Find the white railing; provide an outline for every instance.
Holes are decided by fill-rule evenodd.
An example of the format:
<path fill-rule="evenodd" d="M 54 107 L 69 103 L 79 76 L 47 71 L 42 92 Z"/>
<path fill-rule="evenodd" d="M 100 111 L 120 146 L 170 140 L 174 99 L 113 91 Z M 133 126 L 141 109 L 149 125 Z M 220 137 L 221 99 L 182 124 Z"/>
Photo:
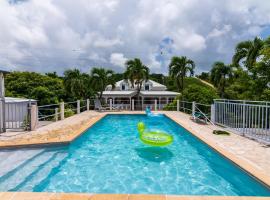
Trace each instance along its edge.
<path fill-rule="evenodd" d="M 260 141 L 270 143 L 270 131 L 269 127 L 270 121 L 270 102 L 249 101 L 229 100 L 225 100 L 214 100 L 214 121 L 218 124 L 229 128 L 245 136 L 253 138 Z"/>
<path fill-rule="evenodd" d="M 38 106 L 38 121 L 58 121 L 59 119 L 63 120 L 66 116 L 67 117 L 71 116 L 75 114 L 80 114 L 81 112 L 90 110 L 90 106 L 94 107 L 94 104 L 90 105 L 90 99 L 85 99 L 87 100 L 80 100 L 69 102 L 62 102 L 57 104 L 53 104 Z"/>

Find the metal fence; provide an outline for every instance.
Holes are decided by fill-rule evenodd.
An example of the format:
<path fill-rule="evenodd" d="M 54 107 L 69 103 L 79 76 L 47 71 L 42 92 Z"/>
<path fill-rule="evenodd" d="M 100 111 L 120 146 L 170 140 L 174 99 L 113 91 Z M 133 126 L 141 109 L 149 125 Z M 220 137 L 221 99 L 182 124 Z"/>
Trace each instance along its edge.
<path fill-rule="evenodd" d="M 234 130 L 243 135 L 261 141 L 265 142 L 270 143 L 270 131 L 269 127 L 270 121 L 270 102 L 250 101 L 225 100 L 224 100 L 214 100 L 214 112 L 215 114 L 214 119 L 215 123 L 229 128 Z"/>
<path fill-rule="evenodd" d="M 8 129 L 13 130 L 29 130 L 31 125 L 31 114 L 30 116 L 31 109 L 31 105 L 37 103 L 30 100 L 19 100 L 21 101 L 15 100 L 7 100 L 7 101 L 3 98 L 1 99 L 0 100 L 0 132 L 4 132 Z"/>

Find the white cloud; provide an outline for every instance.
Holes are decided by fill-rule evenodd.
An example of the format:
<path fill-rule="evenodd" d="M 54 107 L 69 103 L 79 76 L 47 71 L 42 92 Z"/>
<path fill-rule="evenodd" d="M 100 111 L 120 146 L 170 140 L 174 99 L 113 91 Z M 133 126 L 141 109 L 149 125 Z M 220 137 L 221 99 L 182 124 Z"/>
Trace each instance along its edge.
<path fill-rule="evenodd" d="M 120 40 L 118 39 L 114 39 L 100 38 L 96 38 L 98 39 L 94 41 L 93 45 L 96 47 L 102 47 L 100 48 L 111 47 L 117 45 L 121 45 L 124 43 Z"/>
<path fill-rule="evenodd" d="M 127 60 L 122 53 L 112 53 L 110 56 L 110 63 L 114 65 L 119 67 L 124 68 L 125 64 L 125 63 Z"/>
<path fill-rule="evenodd" d="M 191 51 L 200 51 L 206 48 L 205 38 L 203 36 L 192 31 L 189 31 L 184 29 L 180 29 L 174 34 L 173 34 L 172 38 L 175 43 L 174 45 L 175 49 L 179 50 L 183 50 L 187 49 Z"/>
<path fill-rule="evenodd" d="M 166 73 L 169 60 L 171 55 L 185 55 L 197 62 L 198 71 L 209 69 L 212 63 L 217 60 L 222 60 L 226 62 L 230 62 L 234 47 L 239 41 L 250 39 L 259 34 L 265 26 L 270 24 L 270 5 L 268 1 L 262 0 L 247 0 L 243 1 L 227 0 L 207 0 L 205 4 L 199 0 L 127 0 L 123 1 L 117 0 L 77 0 L 75 4 L 73 0 L 28 0 L 10 4 L 8 0 L 0 0 L 0 66 L 5 66 L 7 70 L 31 70 L 43 72 L 56 70 L 60 72 L 69 67 L 77 67 L 89 72 L 89 66 L 99 66 L 110 67 L 117 71 L 123 71 L 124 60 L 138 57 L 156 73 Z M 160 49 L 167 37 L 172 42 L 161 57 Z"/>
<path fill-rule="evenodd" d="M 214 28 L 208 35 L 208 38 L 218 37 L 222 36 L 226 34 L 230 31 L 231 31 L 232 28 L 231 25 L 223 25 L 225 26 L 221 29 Z"/>

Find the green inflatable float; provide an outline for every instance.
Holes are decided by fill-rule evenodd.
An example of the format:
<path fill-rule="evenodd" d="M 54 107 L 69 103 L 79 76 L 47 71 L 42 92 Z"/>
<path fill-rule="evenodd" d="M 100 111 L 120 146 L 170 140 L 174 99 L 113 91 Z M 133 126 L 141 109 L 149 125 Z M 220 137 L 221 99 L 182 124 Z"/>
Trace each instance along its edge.
<path fill-rule="evenodd" d="M 155 146 L 166 146 L 172 143 L 173 141 L 173 136 L 163 132 L 155 130 L 145 130 L 145 125 L 143 122 L 139 122 L 137 126 L 139 134 L 139 137 L 142 142 L 148 145 Z"/>

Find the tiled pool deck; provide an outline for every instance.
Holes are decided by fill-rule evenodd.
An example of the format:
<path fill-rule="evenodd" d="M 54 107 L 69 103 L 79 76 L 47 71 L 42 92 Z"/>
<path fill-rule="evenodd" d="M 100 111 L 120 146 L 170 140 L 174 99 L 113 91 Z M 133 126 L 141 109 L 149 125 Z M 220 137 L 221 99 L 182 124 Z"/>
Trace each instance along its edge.
<path fill-rule="evenodd" d="M 190 116 L 180 112 L 168 111 L 166 112 L 162 112 L 185 128 L 197 137 L 206 143 L 224 156 L 228 158 L 255 177 L 266 184 L 270 186 L 270 148 L 251 140 L 232 133 L 230 136 L 218 136 L 211 133 L 216 128 L 211 125 L 200 125 L 190 120 Z M 115 112 L 101 113 L 93 111 L 88 111 L 61 121 L 56 122 L 40 128 L 37 131 L 27 132 L 17 135 L 13 133 L 9 133 L 0 136 L 0 148 L 13 148 L 25 146 L 41 145 L 62 144 L 70 142 L 79 136 L 87 129 L 107 114 L 140 114 L 144 112 Z M 146 195 L 130 195 L 126 194 L 122 195 L 102 195 L 80 194 L 63 194 L 41 193 L 28 193 L 4 192 L 0 194 L 0 200 L 17 200 L 21 199 L 25 200 L 40 199 L 57 199 L 61 200 L 68 199 L 76 199 L 80 200 L 89 199 L 144 199 L 146 200 L 151 199 L 184 199 L 195 199 L 218 199 L 270 199 L 270 197 L 216 197 L 186 196 Z"/>
<path fill-rule="evenodd" d="M 162 195 L 145 195 L 123 194 L 63 194 L 41 193 L 32 193 L 22 192 L 18 193 L 14 192 L 11 192 L 7 193 L 0 193 L 0 199 L 3 200 L 247 200 L 266 200 L 270 198 L 268 197 L 250 197 L 218 196 L 184 196 Z"/>

